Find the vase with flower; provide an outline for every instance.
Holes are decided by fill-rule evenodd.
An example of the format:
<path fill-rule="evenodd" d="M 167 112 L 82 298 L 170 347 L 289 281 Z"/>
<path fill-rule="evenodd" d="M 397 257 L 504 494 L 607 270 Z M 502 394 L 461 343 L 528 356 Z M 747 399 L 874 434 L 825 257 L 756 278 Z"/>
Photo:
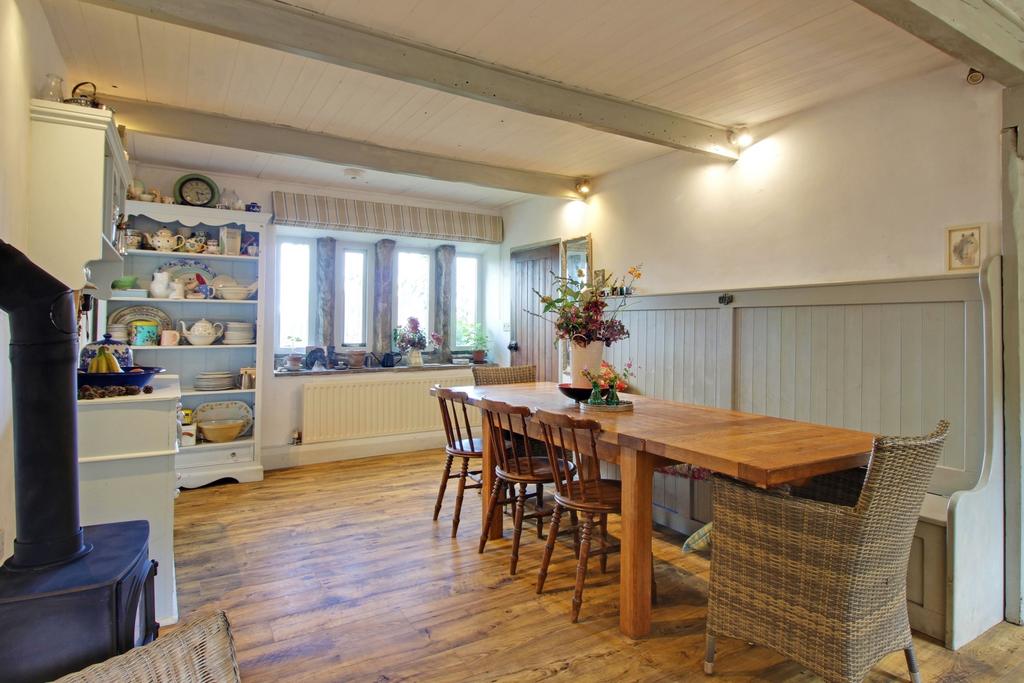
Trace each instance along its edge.
<path fill-rule="evenodd" d="M 618 395 L 618 391 L 625 391 L 628 387 L 628 379 L 633 376 L 633 364 L 630 359 L 620 370 L 606 361 L 602 361 L 598 371 L 593 371 L 588 368 L 583 370 L 583 375 L 592 383 L 595 393 L 591 397 L 590 403 L 614 406 L 622 403 Z M 602 399 L 600 390 L 608 390 Z"/>
<path fill-rule="evenodd" d="M 543 314 L 532 314 L 554 323 L 556 339 L 567 341 L 569 349 L 570 386 L 588 389 L 592 384 L 583 373 L 584 369 L 601 367 L 604 348 L 616 342 L 629 337 L 629 332 L 618 316 L 626 304 L 625 298 L 620 299 L 611 311 L 607 300 L 600 295 L 599 290 L 585 282 L 583 271 L 578 271 L 575 277 L 554 276 L 552 296 L 534 290 L 543 305 Z M 632 288 L 634 282 L 643 275 L 638 265 L 629 268 L 626 275 L 620 278 L 605 280 L 604 287 Z M 554 314 L 554 319 L 547 318 L 546 314 Z"/>
<path fill-rule="evenodd" d="M 420 326 L 419 320 L 415 317 L 409 317 L 405 326 L 396 328 L 394 332 L 394 345 L 407 357 L 409 367 L 419 367 L 423 365 L 422 352 L 427 347 L 427 338 Z"/>

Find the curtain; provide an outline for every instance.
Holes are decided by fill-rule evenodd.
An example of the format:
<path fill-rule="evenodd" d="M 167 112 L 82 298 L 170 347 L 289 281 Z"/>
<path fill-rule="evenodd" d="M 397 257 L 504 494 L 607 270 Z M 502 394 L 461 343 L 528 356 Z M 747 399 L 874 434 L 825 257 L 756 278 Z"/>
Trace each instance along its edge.
<path fill-rule="evenodd" d="M 319 343 L 324 346 L 331 346 L 335 344 L 334 334 L 335 326 L 335 277 L 336 267 L 335 263 L 336 253 L 335 239 L 330 237 L 316 239 L 316 266 L 317 296 L 316 327 Z"/>
<path fill-rule="evenodd" d="M 420 237 L 449 240 L 501 243 L 503 239 L 503 222 L 500 216 L 442 209 L 418 207 L 396 204 L 276 191 L 271 194 L 275 223 L 297 226 Z"/>
<path fill-rule="evenodd" d="M 394 326 L 392 304 L 394 266 L 396 241 L 389 239 L 382 239 L 375 243 L 375 284 L 373 308 L 373 324 L 374 350 L 378 353 L 384 353 L 391 350 L 392 340 L 392 331 Z"/>
<path fill-rule="evenodd" d="M 441 346 L 437 351 L 438 355 L 438 361 L 443 363 L 450 362 L 451 356 L 452 338 L 451 311 L 453 272 L 455 253 L 455 245 L 441 245 L 435 249 L 435 295 L 433 323 L 430 330 L 440 333 L 443 339 Z"/>

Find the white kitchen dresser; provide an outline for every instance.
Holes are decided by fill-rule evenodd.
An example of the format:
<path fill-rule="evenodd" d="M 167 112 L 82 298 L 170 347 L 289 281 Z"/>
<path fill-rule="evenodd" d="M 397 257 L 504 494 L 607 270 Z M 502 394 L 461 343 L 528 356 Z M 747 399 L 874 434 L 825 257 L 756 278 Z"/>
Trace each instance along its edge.
<path fill-rule="evenodd" d="M 237 374 L 242 367 L 256 367 L 259 378 L 260 346 L 263 335 L 259 300 L 180 300 L 124 297 L 115 292 L 103 305 L 102 321 L 119 308 L 136 305 L 153 306 L 165 312 L 177 326 L 183 320 L 189 328 L 198 320 L 204 318 L 212 322 L 244 321 L 256 323 L 256 343 L 249 345 L 226 345 L 221 340 L 210 346 L 190 346 L 183 340 L 178 346 L 132 346 L 136 365 L 164 367 L 181 378 L 181 400 L 184 407 L 194 409 L 203 403 L 235 400 L 246 403 L 254 413 L 254 425 L 249 433 L 229 443 L 204 443 L 181 447 L 175 461 L 178 485 L 189 489 L 221 480 L 248 482 L 262 480 L 263 470 L 259 456 L 259 381 L 254 389 L 232 389 L 217 391 L 200 391 L 194 388 L 195 377 L 201 371 L 226 370 Z M 165 226 L 173 231 L 182 226 L 216 235 L 220 227 L 227 226 L 258 234 L 265 228 L 271 217 L 269 213 L 246 212 L 135 201 L 126 201 L 126 210 L 132 228 L 149 234 Z M 138 275 L 140 288 L 147 288 L 155 269 L 172 260 L 186 258 L 201 262 L 218 275 L 229 275 L 242 283 L 259 282 L 261 293 L 265 290 L 260 257 L 129 250 L 124 253 L 124 275 Z"/>
<path fill-rule="evenodd" d="M 174 524 L 174 501 L 177 489 L 175 462 L 178 446 L 178 426 L 177 415 L 180 393 L 178 377 L 166 375 L 154 380 L 154 392 L 137 396 L 78 401 L 78 444 L 81 523 L 85 525 L 144 519 L 150 523 L 150 556 L 159 563 L 155 586 L 157 619 L 162 624 L 175 623 L 177 615 L 173 536 Z"/>

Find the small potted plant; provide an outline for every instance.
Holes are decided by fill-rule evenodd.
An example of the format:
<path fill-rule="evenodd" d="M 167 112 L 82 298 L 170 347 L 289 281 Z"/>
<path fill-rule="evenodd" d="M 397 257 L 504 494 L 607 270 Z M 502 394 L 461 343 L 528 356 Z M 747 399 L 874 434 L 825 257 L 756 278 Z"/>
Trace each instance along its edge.
<path fill-rule="evenodd" d="M 407 358 L 409 367 L 418 367 L 423 365 L 422 352 L 427 347 L 427 338 L 420 326 L 419 320 L 414 317 L 409 317 L 405 326 L 395 329 L 394 340 L 396 346 Z"/>
<path fill-rule="evenodd" d="M 297 352 L 295 347 L 303 341 L 301 337 L 295 336 L 288 336 L 287 339 L 290 345 L 291 352 L 286 358 L 287 368 L 291 370 L 297 370 L 301 369 L 304 358 L 303 354 Z"/>
<path fill-rule="evenodd" d="M 462 340 L 472 349 L 472 361 L 475 363 L 485 363 L 489 341 L 486 331 L 481 323 L 474 323 L 467 328 Z"/>

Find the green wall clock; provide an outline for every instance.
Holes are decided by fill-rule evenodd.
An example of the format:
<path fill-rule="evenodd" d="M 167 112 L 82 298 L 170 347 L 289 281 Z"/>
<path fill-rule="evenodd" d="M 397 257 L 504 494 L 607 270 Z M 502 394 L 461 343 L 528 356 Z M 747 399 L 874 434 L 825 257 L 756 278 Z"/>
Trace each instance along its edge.
<path fill-rule="evenodd" d="M 176 182 L 174 188 L 175 199 L 178 203 L 191 206 L 212 207 L 216 205 L 220 194 L 219 189 L 215 182 L 203 175 L 196 173 L 191 173 L 182 176 Z"/>

